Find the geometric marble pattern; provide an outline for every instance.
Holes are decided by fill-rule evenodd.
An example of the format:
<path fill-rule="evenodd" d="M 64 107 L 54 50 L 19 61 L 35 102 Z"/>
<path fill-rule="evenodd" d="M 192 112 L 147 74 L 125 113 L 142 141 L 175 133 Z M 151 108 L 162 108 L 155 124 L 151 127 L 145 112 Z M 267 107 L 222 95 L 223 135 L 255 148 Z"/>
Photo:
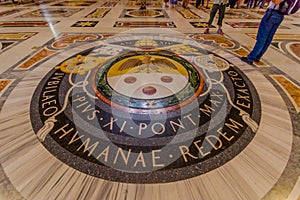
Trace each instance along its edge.
<path fill-rule="evenodd" d="M 0 79 L 0 96 L 1 96 L 12 82 L 12 80 L 5 79 L 7 80 Z"/>
<path fill-rule="evenodd" d="M 53 25 L 59 22 L 57 21 L 52 22 L 46 21 L 0 21 L 0 27 L 47 27 L 50 25 L 48 24 Z"/>
<path fill-rule="evenodd" d="M 53 6 L 89 6 L 97 2 L 95 1 L 64 1 L 59 3 L 53 4 L 51 5 Z"/>
<path fill-rule="evenodd" d="M 102 18 L 112 9 L 108 8 L 97 8 L 97 9 L 93 11 L 86 16 L 84 17 L 89 18 Z"/>
<path fill-rule="evenodd" d="M 97 21 L 79 21 L 77 22 L 70 27 L 93 27 L 99 22 Z"/>
<path fill-rule="evenodd" d="M 226 10 L 225 14 L 225 18 L 223 19 L 259 19 L 262 18 L 255 15 L 250 12 L 244 10 L 238 9 L 229 9 L 231 10 Z M 209 13 L 210 13 L 210 10 L 209 9 L 205 9 L 204 12 Z M 218 15 L 216 15 L 216 18 L 218 18 Z"/>
<path fill-rule="evenodd" d="M 284 90 L 287 94 L 295 107 L 295 108 L 299 114 L 300 108 L 300 88 L 299 84 L 298 86 L 286 77 L 282 75 L 274 75 L 272 76 Z"/>
<path fill-rule="evenodd" d="M 5 51 L 22 42 L 32 37 L 38 33 L 28 32 L 25 32 L 21 33 L 0 33 L 0 54 Z"/>
<path fill-rule="evenodd" d="M 234 28 L 258 28 L 259 26 L 259 22 L 224 22 L 227 24 L 233 27 Z M 284 29 L 289 29 L 289 28 L 284 26 L 280 26 L 279 28 Z"/>
<path fill-rule="evenodd" d="M 17 17 L 25 18 L 42 17 L 68 17 L 74 14 L 79 12 L 83 8 L 69 8 L 65 9 L 59 8 L 48 8 L 44 9 L 40 9 L 23 14 Z"/>
<path fill-rule="evenodd" d="M 175 22 L 158 22 L 140 21 L 132 21 L 134 22 L 126 21 L 116 21 L 114 25 L 114 27 L 133 27 L 137 28 L 142 27 L 152 27 L 169 28 L 174 28 L 177 26 L 173 23 Z"/>
<path fill-rule="evenodd" d="M 179 7 L 175 9 L 186 19 L 201 19 L 201 17 L 197 14 L 189 9 L 186 9 Z"/>
<path fill-rule="evenodd" d="M 0 12 L 0 17 L 2 17 L 13 14 L 20 12 L 21 11 L 25 9 L 23 8 L 24 9 L 21 8 L 19 9 L 14 9 L 3 11 Z"/>
<path fill-rule="evenodd" d="M 114 2 L 108 1 L 104 3 L 99 7 L 112 7 L 117 6 L 115 5 L 119 2 Z"/>
<path fill-rule="evenodd" d="M 165 11 L 166 10 L 158 9 L 149 9 L 145 10 L 131 9 L 124 9 L 121 15 L 120 14 L 120 18 L 169 18 L 169 17 Z"/>
<path fill-rule="evenodd" d="M 206 28 L 207 26 L 207 22 L 190 22 L 191 25 L 196 28 Z M 215 26 L 213 25 L 211 25 L 211 28 L 215 28 Z"/>

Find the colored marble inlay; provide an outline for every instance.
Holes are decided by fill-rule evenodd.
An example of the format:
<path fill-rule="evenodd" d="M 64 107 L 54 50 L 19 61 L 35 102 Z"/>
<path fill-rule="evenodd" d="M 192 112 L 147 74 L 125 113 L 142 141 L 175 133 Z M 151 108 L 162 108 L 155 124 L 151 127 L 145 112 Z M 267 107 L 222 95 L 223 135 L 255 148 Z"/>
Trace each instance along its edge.
<path fill-rule="evenodd" d="M 93 34 L 63 34 L 62 33 L 61 38 L 58 39 L 51 44 L 51 48 L 55 49 L 56 50 L 69 48 L 72 45 L 76 43 L 81 42 L 87 41 L 88 42 L 95 41 L 96 39 L 100 39 L 104 37 L 103 35 Z"/>
<path fill-rule="evenodd" d="M 273 41 L 278 41 L 276 40 L 283 41 L 300 41 L 300 35 L 298 34 L 282 34 L 278 33 L 278 34 L 276 33 L 273 38 Z M 256 39 L 256 34 L 254 33 L 248 33 L 246 34 L 254 39 Z"/>
<path fill-rule="evenodd" d="M 68 17 L 76 13 L 77 13 L 83 9 L 81 8 L 43 8 L 45 9 L 40 9 L 30 12 L 27 13 L 19 16 L 18 17 L 26 18 L 37 17 Z"/>
<path fill-rule="evenodd" d="M 37 33 L 0 33 L 0 51 L 1 53 L 7 50 L 15 45 L 16 45 L 21 42 L 29 38 L 30 38 L 36 34 Z"/>
<path fill-rule="evenodd" d="M 84 17 L 87 18 L 102 18 L 112 9 L 110 8 L 97 8 L 97 9 L 93 11 L 86 16 Z"/>
<path fill-rule="evenodd" d="M 261 22 L 224 22 L 234 28 L 258 28 L 260 23 Z M 279 29 L 289 29 L 288 27 L 281 25 L 280 24 Z"/>
<path fill-rule="evenodd" d="M 225 19 L 260 19 L 262 18 L 257 16 L 247 12 L 243 10 L 237 9 L 229 9 L 231 10 L 226 10 L 225 15 Z M 210 13 L 210 9 L 205 9 L 207 10 L 203 10 L 205 11 L 203 12 Z M 216 15 L 216 18 L 218 18 L 218 15 Z"/>
<path fill-rule="evenodd" d="M 146 1 L 146 6 L 149 7 L 162 7 L 162 3 L 159 1 Z M 139 7 L 141 5 L 140 2 L 141 1 L 131 0 L 126 3 L 126 7 Z"/>
<path fill-rule="evenodd" d="M 230 40 L 225 37 L 221 36 L 218 34 L 196 34 L 192 36 L 193 39 L 198 40 L 209 41 L 213 41 L 215 43 L 220 45 L 221 47 L 226 48 L 231 48 L 235 47 L 235 43 L 234 42 Z"/>
<path fill-rule="evenodd" d="M 175 26 L 174 22 L 157 22 L 139 21 L 140 22 L 134 21 L 116 21 L 114 25 L 114 27 L 137 27 L 135 28 L 142 27 L 152 27 L 169 28 L 176 28 L 176 24 Z"/>
<path fill-rule="evenodd" d="M 206 28 L 208 26 L 207 22 L 190 22 L 191 25 L 196 28 Z M 214 24 L 213 26 L 212 24 L 210 28 L 215 28 Z"/>
<path fill-rule="evenodd" d="M 31 37 L 36 34 L 38 33 L 0 33 L 0 39 L 27 39 Z"/>
<path fill-rule="evenodd" d="M 57 51 L 52 51 L 45 48 L 43 49 L 42 49 L 36 53 L 26 61 L 24 63 L 17 67 L 19 69 L 28 69 L 30 68 L 35 64 L 47 57 L 55 53 Z"/>
<path fill-rule="evenodd" d="M 121 15 L 120 14 L 120 18 L 154 18 L 169 18 L 169 17 L 166 12 L 162 9 L 149 9 L 145 10 L 133 9 L 124 9 Z"/>
<path fill-rule="evenodd" d="M 176 10 L 186 19 L 201 19 L 201 17 L 189 9 L 185 9 L 180 7 L 177 7 Z"/>
<path fill-rule="evenodd" d="M 300 60 L 300 43 L 298 42 L 294 42 L 292 43 L 291 43 L 288 45 L 289 49 L 294 56 L 299 60 Z"/>
<path fill-rule="evenodd" d="M 2 17 L 13 14 L 17 13 L 24 10 L 25 9 L 13 9 L 9 10 L 0 12 L 0 17 Z"/>
<path fill-rule="evenodd" d="M 49 27 L 49 24 L 53 25 L 59 22 L 59 21 L 52 22 L 44 21 L 4 21 L 0 22 L 0 27 Z"/>
<path fill-rule="evenodd" d="M 0 79 L 0 95 L 5 91 L 10 84 L 11 84 L 12 80 L 6 79 Z"/>
<path fill-rule="evenodd" d="M 76 23 L 71 26 L 73 27 L 93 27 L 99 22 L 97 21 L 80 21 L 76 22 Z"/>
<path fill-rule="evenodd" d="M 286 77 L 282 75 L 275 75 L 273 76 L 272 76 L 280 85 L 288 95 L 293 103 L 298 113 L 300 110 L 300 87 L 294 83 Z"/>
<path fill-rule="evenodd" d="M 128 34 L 118 34 L 117 39 L 113 37 L 79 52 L 75 50 L 73 55 L 68 54 L 63 61 L 57 61 L 40 82 L 32 95 L 30 106 L 31 126 L 42 145 L 53 155 L 68 166 L 90 176 L 112 181 L 131 183 L 163 183 L 189 179 L 215 169 L 231 160 L 246 148 L 254 137 L 259 126 L 261 114 L 260 100 L 254 86 L 246 75 L 227 59 L 208 50 L 186 36 L 154 34 L 150 35 Z M 130 156 L 125 165 L 119 154 Z M 154 161 L 161 165 L 153 164 L 153 157 L 158 158 Z"/>
<path fill-rule="evenodd" d="M 97 2 L 95 1 L 85 1 L 79 0 L 81 1 L 65 1 L 51 5 L 54 6 L 89 6 Z"/>
<path fill-rule="evenodd" d="M 114 2 L 108 1 L 104 3 L 99 7 L 115 7 L 118 2 Z"/>

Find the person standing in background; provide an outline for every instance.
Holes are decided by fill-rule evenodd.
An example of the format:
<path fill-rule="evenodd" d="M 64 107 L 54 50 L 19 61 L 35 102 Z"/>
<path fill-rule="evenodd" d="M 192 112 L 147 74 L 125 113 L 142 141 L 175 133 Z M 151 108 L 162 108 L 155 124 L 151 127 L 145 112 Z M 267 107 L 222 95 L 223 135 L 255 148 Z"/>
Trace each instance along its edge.
<path fill-rule="evenodd" d="M 204 0 L 196 0 L 196 8 L 200 8 L 199 7 L 201 3 L 201 7 L 204 8 Z"/>
<path fill-rule="evenodd" d="M 282 0 L 272 0 L 269 4 L 265 13 L 261 20 L 260 24 L 256 38 L 256 42 L 254 47 L 253 49 L 249 54 L 249 55 L 245 57 L 241 57 L 241 60 L 251 65 L 252 65 L 254 61 L 258 62 L 267 50 L 271 43 L 276 31 L 283 20 L 284 19 L 284 15 L 279 12 L 279 5 Z"/>
<path fill-rule="evenodd" d="M 228 0 L 214 0 L 214 2 L 210 13 L 210 17 L 208 23 L 208 27 L 205 29 L 204 34 L 208 34 L 209 33 L 209 29 L 212 23 L 217 12 L 219 12 L 219 16 L 217 24 L 218 25 L 218 29 L 217 33 L 222 35 L 225 33 L 222 30 L 222 22 L 225 14 L 226 6 L 227 2 L 228 4 Z"/>
<path fill-rule="evenodd" d="M 140 0 L 140 4 L 141 4 L 140 10 L 146 10 L 146 0 Z"/>

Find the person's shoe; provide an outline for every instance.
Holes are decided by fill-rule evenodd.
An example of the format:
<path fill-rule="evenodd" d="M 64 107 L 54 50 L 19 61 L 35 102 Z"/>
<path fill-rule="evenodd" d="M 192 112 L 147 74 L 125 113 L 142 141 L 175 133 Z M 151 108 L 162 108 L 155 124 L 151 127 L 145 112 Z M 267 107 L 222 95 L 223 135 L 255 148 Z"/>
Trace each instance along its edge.
<path fill-rule="evenodd" d="M 250 65 L 253 65 L 253 62 L 248 60 L 248 58 L 246 57 L 241 57 L 241 60 L 245 62 Z"/>
<path fill-rule="evenodd" d="M 141 6 L 139 10 L 146 10 L 146 6 Z"/>
<path fill-rule="evenodd" d="M 204 34 L 208 34 L 209 32 L 209 28 L 206 28 L 204 32 Z"/>
<path fill-rule="evenodd" d="M 254 62 L 260 62 L 260 59 L 254 59 Z"/>
<path fill-rule="evenodd" d="M 223 35 L 224 33 L 220 27 L 217 32 L 217 34 Z"/>

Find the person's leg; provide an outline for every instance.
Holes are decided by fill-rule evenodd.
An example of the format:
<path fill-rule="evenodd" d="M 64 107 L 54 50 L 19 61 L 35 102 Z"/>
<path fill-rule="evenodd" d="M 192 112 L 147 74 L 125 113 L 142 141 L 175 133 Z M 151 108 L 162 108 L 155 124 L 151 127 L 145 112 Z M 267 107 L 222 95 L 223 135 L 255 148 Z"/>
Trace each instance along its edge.
<path fill-rule="evenodd" d="M 209 33 L 209 29 L 213 21 L 217 11 L 218 11 L 219 7 L 219 4 L 213 4 L 210 14 L 210 19 L 209 17 L 208 25 L 204 32 L 204 34 L 208 34 Z"/>
<path fill-rule="evenodd" d="M 204 7 L 204 0 L 201 0 L 201 6 Z"/>
<path fill-rule="evenodd" d="M 219 27 L 222 27 L 222 22 L 224 18 L 225 14 L 226 5 L 224 4 L 222 4 L 220 5 L 218 11 L 219 9 L 219 16 L 218 20 L 217 25 L 219 25 Z"/>
<path fill-rule="evenodd" d="M 283 20 L 283 16 L 274 11 L 272 14 L 272 11 L 267 11 L 266 13 L 261 20 L 256 39 L 256 43 L 253 49 L 247 57 L 248 61 L 252 62 L 255 60 L 259 60 L 265 52 L 269 46 L 278 27 L 282 21 Z"/>
<path fill-rule="evenodd" d="M 200 5 L 200 1 L 202 0 L 196 0 L 196 6 L 194 7 L 198 8 Z"/>
<path fill-rule="evenodd" d="M 210 17 L 208 23 L 209 26 L 208 27 L 211 25 L 217 12 L 219 9 L 219 4 L 213 4 L 213 6 L 210 13 Z"/>
<path fill-rule="evenodd" d="M 260 60 L 261 58 L 267 50 L 270 45 L 277 30 L 284 18 L 282 15 L 276 12 L 274 13 L 273 13 L 269 20 L 273 22 L 266 40 L 261 50 L 257 55 L 255 59 L 256 60 Z"/>
<path fill-rule="evenodd" d="M 217 33 L 223 35 L 224 33 L 221 28 L 222 28 L 222 22 L 224 18 L 225 14 L 226 4 L 221 4 L 219 7 L 219 14 L 218 23 L 217 21 L 218 28 Z"/>

